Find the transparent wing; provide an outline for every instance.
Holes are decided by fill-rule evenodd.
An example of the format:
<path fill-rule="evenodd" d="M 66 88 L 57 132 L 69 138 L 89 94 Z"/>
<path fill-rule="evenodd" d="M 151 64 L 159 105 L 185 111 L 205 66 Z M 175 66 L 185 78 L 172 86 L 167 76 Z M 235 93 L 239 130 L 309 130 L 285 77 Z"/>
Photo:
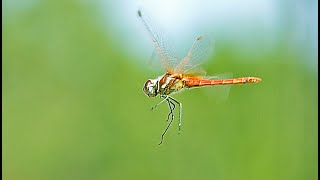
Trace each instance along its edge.
<path fill-rule="evenodd" d="M 195 67 L 192 69 L 186 72 L 183 72 L 184 77 L 188 78 L 189 77 L 198 77 L 203 79 L 204 78 L 208 78 L 206 77 L 207 73 L 207 72 L 199 66 Z"/>
<path fill-rule="evenodd" d="M 231 85 L 223 85 L 219 86 L 215 86 L 210 88 L 206 88 L 206 93 L 208 97 L 209 98 L 213 100 L 214 102 L 219 103 L 225 102 L 228 98 L 230 91 Z M 221 74 L 213 76 L 207 76 L 204 78 L 212 80 L 225 79 L 229 79 L 233 78 L 233 74 L 231 73 L 225 73 Z"/>
<path fill-rule="evenodd" d="M 210 40 L 210 38 L 206 35 L 202 36 L 200 36 L 196 39 L 191 48 L 186 56 L 177 66 L 174 70 L 175 73 L 193 74 L 197 74 L 198 71 L 201 71 L 200 65 L 208 59 L 213 50 L 213 44 Z"/>
<path fill-rule="evenodd" d="M 229 79 L 233 78 L 233 73 L 227 72 L 228 73 L 224 73 L 212 76 L 207 76 L 204 78 L 208 79 L 213 80 L 225 79 Z"/>
<path fill-rule="evenodd" d="M 173 72 L 173 71 L 177 64 L 177 59 L 175 55 L 175 49 L 173 45 L 174 44 L 168 43 L 170 42 L 166 36 L 162 33 L 153 25 L 148 17 L 140 10 L 138 10 L 138 17 L 140 18 L 149 34 L 152 40 L 155 47 L 155 50 L 159 58 L 160 62 L 164 69 L 168 72 Z"/>

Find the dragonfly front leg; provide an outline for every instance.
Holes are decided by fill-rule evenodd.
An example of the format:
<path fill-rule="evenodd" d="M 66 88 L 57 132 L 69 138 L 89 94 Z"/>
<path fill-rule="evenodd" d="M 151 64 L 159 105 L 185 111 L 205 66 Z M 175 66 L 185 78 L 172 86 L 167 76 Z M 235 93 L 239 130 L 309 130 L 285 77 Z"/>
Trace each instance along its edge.
<path fill-rule="evenodd" d="M 178 123 L 179 131 L 179 135 L 181 131 L 182 120 L 181 122 L 182 116 L 182 103 L 181 103 L 175 99 L 171 97 L 168 96 L 170 100 L 174 101 L 175 102 L 179 105 L 179 125 Z"/>
<path fill-rule="evenodd" d="M 157 107 L 157 106 L 161 104 L 170 97 L 168 96 L 160 96 L 160 98 L 165 98 L 162 100 L 157 104 L 150 109 L 152 110 Z"/>

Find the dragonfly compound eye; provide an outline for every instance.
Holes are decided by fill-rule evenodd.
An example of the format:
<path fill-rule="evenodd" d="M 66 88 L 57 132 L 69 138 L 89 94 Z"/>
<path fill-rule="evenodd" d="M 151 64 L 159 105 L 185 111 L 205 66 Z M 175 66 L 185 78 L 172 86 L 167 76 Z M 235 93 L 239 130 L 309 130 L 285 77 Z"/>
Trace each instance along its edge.
<path fill-rule="evenodd" d="M 155 97 L 157 94 L 157 82 L 149 79 L 149 80 L 146 81 L 144 85 L 143 90 L 146 95 L 150 97 Z"/>

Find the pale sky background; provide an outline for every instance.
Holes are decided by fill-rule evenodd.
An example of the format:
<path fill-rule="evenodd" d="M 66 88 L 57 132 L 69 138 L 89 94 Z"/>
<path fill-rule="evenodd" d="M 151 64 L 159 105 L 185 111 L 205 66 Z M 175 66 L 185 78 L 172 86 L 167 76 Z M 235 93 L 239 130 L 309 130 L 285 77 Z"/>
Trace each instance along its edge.
<path fill-rule="evenodd" d="M 79 2 L 91 8 L 95 8 L 97 14 L 102 16 L 97 20 L 102 26 L 106 28 L 106 32 L 112 32 L 111 36 L 114 37 L 114 44 L 122 49 L 131 56 L 139 59 L 143 62 L 152 55 L 153 48 L 151 42 L 143 25 L 137 16 L 137 9 L 141 7 L 147 11 L 147 15 L 152 20 L 154 24 L 162 29 L 174 43 L 178 51 L 178 55 L 183 56 L 190 47 L 196 36 L 207 33 L 215 43 L 215 47 L 221 46 L 226 40 L 244 53 L 257 57 L 257 61 L 259 61 L 259 55 L 266 53 L 273 48 L 274 44 L 281 39 L 286 39 L 288 42 L 288 49 L 295 53 L 300 51 L 311 58 L 301 60 L 301 63 L 314 68 L 318 63 L 318 2 L 315 0 L 306 1 L 302 0 L 283 1 L 273 0 L 208 0 L 125 0 L 109 1 L 105 0 L 93 1 L 83 0 Z M 5 7 L 11 10 L 7 13 L 18 13 L 28 11 L 38 4 L 41 0 L 27 0 L 23 1 L 14 0 L 6 2 Z"/>
<path fill-rule="evenodd" d="M 136 16 L 136 11 L 140 7 L 147 11 L 149 17 L 154 23 L 165 31 L 174 42 L 180 54 L 188 50 L 196 36 L 201 34 L 208 33 L 214 41 L 216 47 L 223 43 L 222 40 L 227 40 L 245 53 L 251 54 L 254 56 L 268 52 L 279 39 L 288 38 L 288 48 L 295 52 L 297 48 L 311 57 L 303 63 L 313 68 L 318 62 L 317 58 L 318 47 L 318 19 L 317 14 L 318 10 L 317 1 L 305 1 L 299 0 L 287 1 L 265 0 L 229 0 L 221 1 L 199 0 L 195 1 L 187 0 L 146 0 L 134 1 L 118 0 L 116 4 L 108 1 L 102 1 L 101 11 L 108 9 L 110 11 L 104 11 L 106 22 L 106 27 L 114 29 L 124 49 L 127 49 L 128 53 L 143 59 L 149 57 L 152 52 L 151 42 L 142 24 Z"/>

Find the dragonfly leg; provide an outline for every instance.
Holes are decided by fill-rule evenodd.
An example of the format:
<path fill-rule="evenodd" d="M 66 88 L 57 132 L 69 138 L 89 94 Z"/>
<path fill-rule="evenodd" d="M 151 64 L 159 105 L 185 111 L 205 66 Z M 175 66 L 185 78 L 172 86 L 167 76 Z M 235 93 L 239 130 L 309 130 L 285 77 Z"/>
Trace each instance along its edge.
<path fill-rule="evenodd" d="M 163 141 L 165 135 L 172 123 L 174 118 L 173 113 L 174 108 L 172 108 L 172 106 L 169 105 L 170 109 L 170 111 L 169 116 L 171 113 L 171 116 L 172 114 L 171 119 L 169 123 L 166 128 L 161 137 L 161 141 L 160 141 L 159 145 L 161 145 Z M 168 101 L 169 104 L 172 103 L 171 105 L 173 104 L 170 100 L 169 98 Z"/>
<path fill-rule="evenodd" d="M 160 98 L 165 98 L 162 100 L 157 104 L 150 109 L 152 110 L 157 107 L 157 106 L 161 104 L 166 100 L 167 100 L 169 96 L 160 96 Z"/>
<path fill-rule="evenodd" d="M 175 104 L 168 99 L 167 100 L 170 110 L 170 113 L 169 113 L 167 118 L 166 121 L 168 121 L 170 117 L 170 114 L 173 119 L 174 118 L 174 114 Z"/>
<path fill-rule="evenodd" d="M 179 135 L 181 131 L 182 120 L 181 122 L 182 118 L 182 103 L 181 103 L 175 99 L 171 97 L 169 97 L 169 99 L 175 102 L 179 105 L 179 126 L 178 124 L 179 128 Z"/>

